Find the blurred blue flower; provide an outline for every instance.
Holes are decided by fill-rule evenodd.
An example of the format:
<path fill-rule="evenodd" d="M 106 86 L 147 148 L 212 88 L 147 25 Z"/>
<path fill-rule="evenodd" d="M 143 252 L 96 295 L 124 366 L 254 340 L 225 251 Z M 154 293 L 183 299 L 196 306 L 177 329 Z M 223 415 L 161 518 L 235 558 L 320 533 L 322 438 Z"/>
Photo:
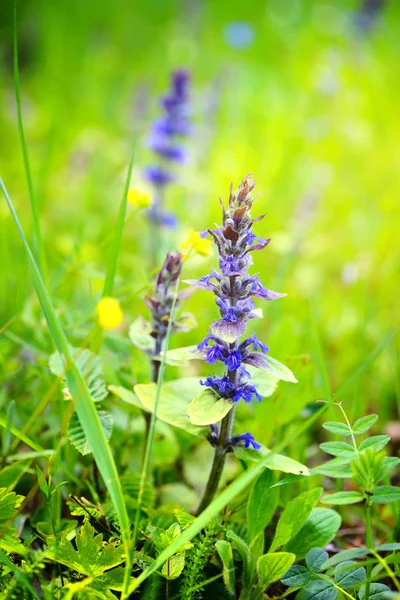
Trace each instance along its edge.
<path fill-rule="evenodd" d="M 226 41 L 229 46 L 235 49 L 245 49 L 250 47 L 253 45 L 255 37 L 255 31 L 253 25 L 247 22 L 241 21 L 235 21 L 230 23 L 224 27 L 224 37 Z"/>

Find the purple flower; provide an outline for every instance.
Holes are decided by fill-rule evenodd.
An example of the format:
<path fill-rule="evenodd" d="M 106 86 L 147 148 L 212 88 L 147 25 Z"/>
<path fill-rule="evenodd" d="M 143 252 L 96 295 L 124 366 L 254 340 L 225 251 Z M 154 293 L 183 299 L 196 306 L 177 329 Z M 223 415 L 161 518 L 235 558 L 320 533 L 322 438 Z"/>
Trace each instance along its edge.
<path fill-rule="evenodd" d="M 207 349 L 206 356 L 204 360 L 208 363 L 211 364 L 215 364 L 217 360 L 224 360 L 224 350 L 221 346 L 216 345 L 212 347 Z"/>
<path fill-rule="evenodd" d="M 239 351 L 235 350 L 229 352 L 227 357 L 225 359 L 224 364 L 228 367 L 228 371 L 232 371 L 236 370 L 240 367 L 242 359 L 243 359 L 242 355 Z"/>
<path fill-rule="evenodd" d="M 235 257 L 231 256 L 227 256 L 227 257 L 220 261 L 220 264 L 221 270 L 224 276 L 229 276 L 238 273 L 240 270 L 240 268 L 237 261 Z"/>
<path fill-rule="evenodd" d="M 269 351 L 269 347 L 264 344 L 257 338 L 256 334 L 252 334 L 251 337 L 244 341 L 239 347 L 241 351 L 242 351 L 251 346 L 253 346 L 254 351 L 260 351 L 264 353 L 270 352 Z"/>
<path fill-rule="evenodd" d="M 207 377 L 205 381 L 200 381 L 200 384 L 205 386 L 210 387 L 220 395 L 220 396 L 229 398 L 234 387 L 232 383 L 229 380 L 227 376 L 221 378 L 217 377 Z"/>
<path fill-rule="evenodd" d="M 240 442 L 244 442 L 244 446 L 247 450 L 251 446 L 256 450 L 262 449 L 262 445 L 256 442 L 256 441 L 252 434 L 248 432 L 246 432 L 246 433 L 238 435 L 233 436 L 230 441 L 230 446 L 235 446 L 239 445 Z"/>

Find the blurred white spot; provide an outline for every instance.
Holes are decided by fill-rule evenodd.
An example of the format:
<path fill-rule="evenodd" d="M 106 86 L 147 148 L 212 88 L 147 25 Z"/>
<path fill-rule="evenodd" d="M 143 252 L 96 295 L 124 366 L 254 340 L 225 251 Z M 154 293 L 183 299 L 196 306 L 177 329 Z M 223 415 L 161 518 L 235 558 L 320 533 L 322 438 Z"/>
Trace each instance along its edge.
<path fill-rule="evenodd" d="M 356 283 L 359 277 L 359 268 L 357 264 L 353 263 L 345 263 L 342 270 L 342 280 L 344 284 L 349 285 Z"/>

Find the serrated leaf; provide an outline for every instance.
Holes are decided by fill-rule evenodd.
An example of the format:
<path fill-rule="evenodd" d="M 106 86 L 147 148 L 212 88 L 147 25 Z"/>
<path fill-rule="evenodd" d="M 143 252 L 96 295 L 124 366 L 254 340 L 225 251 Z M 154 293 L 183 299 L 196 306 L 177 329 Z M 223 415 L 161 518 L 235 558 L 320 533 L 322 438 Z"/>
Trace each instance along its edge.
<path fill-rule="evenodd" d="M 25 497 L 18 495 L 14 491 L 9 491 L 5 488 L 0 488 L 0 532 L 5 528 L 11 526 L 13 521 L 13 517 L 16 517 L 16 510 L 21 504 Z"/>
<path fill-rule="evenodd" d="M 0 549 L 4 550 L 6 553 L 13 554 L 18 554 L 22 556 L 27 555 L 29 550 L 24 546 L 22 542 L 18 537 L 18 530 L 14 528 L 8 528 L 6 532 L 1 534 L 0 539 Z"/>
<path fill-rule="evenodd" d="M 343 491 L 324 496 L 321 501 L 324 504 L 341 505 L 345 505 L 357 503 L 363 501 L 364 497 L 362 493 L 355 491 Z"/>
<path fill-rule="evenodd" d="M 374 424 L 377 420 L 378 419 L 378 415 L 374 414 L 372 415 L 368 415 L 357 420 L 352 427 L 353 431 L 353 433 L 357 435 L 362 434 L 369 430 Z"/>
<path fill-rule="evenodd" d="M 178 578 L 181 574 L 184 568 L 185 564 L 185 552 L 181 552 L 174 555 L 163 565 L 161 573 L 166 579 L 171 580 Z"/>
<path fill-rule="evenodd" d="M 310 515 L 312 510 L 318 501 L 322 492 L 322 488 L 315 488 L 317 489 L 307 491 L 301 494 L 296 498 L 287 503 L 280 517 L 270 549 L 270 553 L 282 546 L 296 535 L 306 522 Z"/>
<path fill-rule="evenodd" d="M 155 338 L 151 335 L 152 331 L 151 323 L 139 316 L 129 327 L 129 337 L 132 343 L 137 347 L 143 351 L 150 354 L 154 353 L 155 345 Z"/>
<path fill-rule="evenodd" d="M 94 354 L 87 349 L 75 348 L 71 348 L 71 353 L 76 365 L 87 385 L 90 395 L 96 403 L 106 398 L 108 393 L 106 388 L 106 384 L 104 379 L 102 361 L 98 355 Z M 65 367 L 64 360 L 57 351 L 50 356 L 48 363 L 50 371 L 56 376 L 61 377 L 65 380 Z"/>
<path fill-rule="evenodd" d="M 379 486 L 375 487 L 372 491 L 373 494 L 371 498 L 371 501 L 378 504 L 385 504 L 389 503 L 394 502 L 400 499 L 400 487 L 397 487 L 389 485 L 385 485 L 383 486 Z"/>
<path fill-rule="evenodd" d="M 311 582 L 304 588 L 305 596 L 308 600 L 335 600 L 338 594 L 338 590 L 336 589 L 330 581 L 320 580 L 316 580 Z"/>
<path fill-rule="evenodd" d="M 293 474 L 309 476 L 310 472 L 306 466 L 291 458 L 280 454 L 274 453 L 264 447 L 259 450 L 247 449 L 235 445 L 234 450 L 235 455 L 241 460 L 248 460 L 256 462 L 264 458 L 267 454 L 271 454 L 268 463 L 266 464 L 266 468 Z"/>
<path fill-rule="evenodd" d="M 307 565 L 309 569 L 315 573 L 319 573 L 323 564 L 327 561 L 329 557 L 328 553 L 324 550 L 320 548 L 312 548 L 306 555 L 305 559 Z"/>
<path fill-rule="evenodd" d="M 368 448 L 373 448 L 377 452 L 384 448 L 390 441 L 390 435 L 378 435 L 376 436 L 372 436 L 367 438 L 360 443 L 359 447 L 359 451 L 362 451 Z"/>
<path fill-rule="evenodd" d="M 187 432 L 198 437 L 206 437 L 208 432 L 206 428 L 194 425 L 191 423 L 187 413 L 187 408 L 191 400 L 198 394 L 200 386 L 198 377 L 189 377 L 167 382 L 162 385 L 157 410 L 157 418 L 165 422 L 185 430 Z M 149 384 L 139 384 L 135 386 L 134 391 L 145 409 L 153 413 L 157 390 L 157 386 L 154 382 Z"/>
<path fill-rule="evenodd" d="M 80 423 L 77 413 L 75 411 L 71 416 L 68 427 L 68 437 L 70 441 L 82 455 L 88 454 L 92 451 L 88 442 L 87 441 L 86 436 Z M 96 409 L 98 413 L 106 438 L 109 439 L 111 435 L 113 426 L 113 419 L 111 414 L 106 411 Z"/>
<path fill-rule="evenodd" d="M 352 561 L 344 561 L 336 566 L 334 574 L 334 578 L 338 585 L 344 589 L 350 589 L 359 584 L 366 578 L 366 571 L 364 567 L 359 567 L 356 562 Z M 354 566 L 354 568 L 350 567 Z"/>
<path fill-rule="evenodd" d="M 301 565 L 295 565 L 291 566 L 281 579 L 281 582 L 285 585 L 289 587 L 303 587 L 309 582 L 311 578 L 311 574 L 309 570 L 305 567 Z"/>
<path fill-rule="evenodd" d="M 387 600 L 392 597 L 392 592 L 388 586 L 384 584 L 378 583 L 371 583 L 370 586 L 369 596 L 369 600 Z M 360 600 L 364 600 L 365 596 L 365 585 L 360 587 L 358 595 Z"/>
<path fill-rule="evenodd" d="M 257 562 L 258 583 L 257 587 L 263 591 L 272 583 L 280 579 L 284 575 L 295 560 L 295 554 L 284 552 L 276 552 L 263 555 Z"/>
<path fill-rule="evenodd" d="M 341 436 L 346 437 L 351 435 L 351 430 L 349 426 L 347 424 L 339 422 L 325 422 L 322 426 L 327 430 L 337 435 Z"/>
<path fill-rule="evenodd" d="M 95 578 L 99 577 L 106 571 L 122 563 L 123 562 L 124 550 L 123 546 L 103 542 L 103 535 L 99 534 L 95 535 L 95 530 L 87 520 L 76 537 L 76 549 L 70 541 L 68 541 L 64 535 L 52 536 L 48 536 L 48 557 L 53 560 L 60 563 L 77 572 L 84 575 Z"/>
<path fill-rule="evenodd" d="M 270 469 L 265 469 L 260 475 L 256 481 L 251 491 L 247 505 L 247 516 L 248 538 L 249 543 L 261 533 L 262 533 L 270 522 L 273 516 L 277 506 L 279 490 L 272 487 L 276 480 L 274 473 Z"/>
<path fill-rule="evenodd" d="M 270 374 L 280 380 L 289 382 L 294 383 L 299 383 L 295 376 L 289 368 L 276 359 L 275 359 L 269 355 L 266 358 L 267 365 L 264 367 L 255 367 Z"/>
<path fill-rule="evenodd" d="M 226 587 L 229 594 L 233 596 L 235 595 L 235 570 L 233 558 L 233 554 L 231 544 L 224 540 L 220 540 L 216 542 L 215 546 L 222 563 L 223 567 L 223 579 Z"/>
<path fill-rule="evenodd" d="M 197 397 L 192 400 L 188 406 L 187 411 L 190 421 L 194 425 L 207 425 L 217 423 L 230 412 L 234 405 L 233 401 L 218 397 L 213 390 L 205 389 Z"/>
<path fill-rule="evenodd" d="M 331 509 L 323 508 L 314 508 L 307 521 L 297 534 L 286 544 L 285 549 L 290 552 L 294 552 L 298 558 L 302 558 L 306 555 L 308 551 L 315 547 L 323 547 L 333 539 L 341 524 L 341 519 L 338 513 Z"/>
<path fill-rule="evenodd" d="M 337 442 L 328 442 L 320 444 L 320 448 L 325 452 L 334 456 L 342 457 L 351 459 L 356 455 L 355 451 L 353 447 L 349 444 L 345 442 L 335 441 Z"/>

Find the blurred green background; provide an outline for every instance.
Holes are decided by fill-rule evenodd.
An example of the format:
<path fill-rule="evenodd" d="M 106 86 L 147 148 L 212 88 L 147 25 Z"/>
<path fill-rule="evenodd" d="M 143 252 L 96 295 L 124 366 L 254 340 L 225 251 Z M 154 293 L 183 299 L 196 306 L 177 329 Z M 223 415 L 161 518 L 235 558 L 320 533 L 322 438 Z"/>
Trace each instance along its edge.
<path fill-rule="evenodd" d="M 400 9 L 396 2 L 386 2 L 369 23 L 358 1 L 274 0 L 250 2 L 172 1 L 59 2 L 37 1 L 17 2 L 21 90 L 24 122 L 48 265 L 51 293 L 72 343 L 81 344 L 93 327 L 96 305 L 103 285 L 109 239 L 113 232 L 135 132 L 139 133 L 132 184 L 140 183 L 142 169 L 152 159 L 145 143 L 149 124 L 159 113 L 159 95 L 167 89 L 172 69 L 183 66 L 191 70 L 194 131 L 188 145 L 190 157 L 168 199 L 168 206 L 179 215 L 179 228 L 168 236 L 168 248 L 177 249 L 191 227 L 200 231 L 220 220 L 219 196 L 226 200 L 231 180 L 236 187 L 244 175 L 252 171 L 260 194 L 254 211 L 269 213 L 256 229 L 260 235 L 273 238 L 270 246 L 255 257 L 255 267 L 267 287 L 289 293 L 287 298 L 264 307 L 265 319 L 255 323 L 260 338 L 269 344 L 272 355 L 293 368 L 299 379 L 299 386 L 281 385 L 271 404 L 243 408 L 241 418 L 258 440 L 268 442 L 273 429 L 300 412 L 302 407 L 339 388 L 384 338 L 398 326 L 398 299 L 400 268 L 398 201 L 400 189 L 399 117 Z M 23 250 L 4 200 L 0 200 L 0 329 L 0 367 L 7 385 L 5 394 L 16 399 L 22 411 L 24 399 L 38 398 L 46 388 L 46 379 L 40 381 L 51 346 L 33 291 Z M 17 125 L 12 73 L 13 3 L 7 0 L 0 7 L 0 172 L 27 230 L 31 231 L 31 217 Z M 125 312 L 125 323 L 118 335 L 127 339 L 128 324 L 139 314 L 147 315 L 141 299 L 148 282 L 149 227 L 144 213 L 127 219 L 115 290 Z M 384 419 L 397 419 L 400 406 L 399 369 L 395 337 L 374 363 L 348 389 L 342 399 L 350 415 L 361 416 L 367 409 L 380 411 Z M 211 295 L 198 291 L 187 304 L 198 320 L 198 328 L 173 340 L 173 347 L 200 342 L 217 313 Z M 185 278 L 207 273 L 215 258 L 194 260 L 185 267 Z M 119 358 L 137 381 L 143 376 L 139 353 L 132 349 L 133 356 Z M 28 377 L 22 349 L 44 358 Z"/>

